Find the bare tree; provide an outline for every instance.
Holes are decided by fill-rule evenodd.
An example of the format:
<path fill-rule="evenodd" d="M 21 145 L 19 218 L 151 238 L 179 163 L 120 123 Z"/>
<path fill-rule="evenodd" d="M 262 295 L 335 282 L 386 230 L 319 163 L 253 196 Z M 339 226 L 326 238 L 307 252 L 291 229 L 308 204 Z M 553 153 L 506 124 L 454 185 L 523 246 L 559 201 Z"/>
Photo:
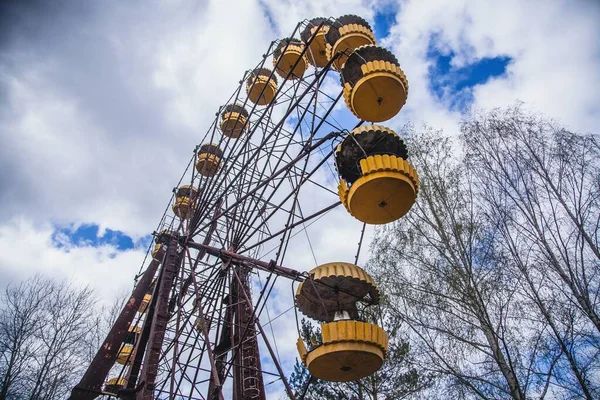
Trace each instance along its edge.
<path fill-rule="evenodd" d="M 463 122 L 459 142 L 427 128 L 417 134 L 412 127 L 405 129 L 412 152 L 411 158 L 420 173 L 421 187 L 418 201 L 408 215 L 393 225 L 380 229 L 373 244 L 373 258 L 370 265 L 378 279 L 390 295 L 398 317 L 411 332 L 412 354 L 430 371 L 442 377 L 433 388 L 438 396 L 457 398 L 600 398 L 600 240 L 600 140 L 598 136 L 573 133 L 545 118 L 525 112 L 521 104 L 508 109 L 473 114 Z"/>
<path fill-rule="evenodd" d="M 45 283 L 41 277 L 37 276 L 16 286 L 8 286 L 2 298 L 2 308 L 0 312 L 0 348 L 2 377 L 0 395 L 1 400 L 20 397 L 23 393 L 23 380 L 26 368 L 33 360 L 37 347 L 34 338 L 41 328 L 41 321 L 40 316 L 42 307 L 48 296 L 48 292 L 44 288 Z"/>
<path fill-rule="evenodd" d="M 73 384 L 73 380 L 84 365 L 86 353 L 86 344 L 94 326 L 94 309 L 95 299 L 90 288 L 79 288 L 72 283 L 37 276 L 16 286 L 10 286 L 3 297 L 0 312 L 0 321 L 2 333 L 2 369 L 4 376 L 1 393 L 4 398 L 52 399 L 65 398 Z"/>
<path fill-rule="evenodd" d="M 477 172 L 474 179 L 481 205 L 485 208 L 486 218 L 499 227 L 500 244 L 509 255 L 510 264 L 523 281 L 523 293 L 535 310 L 529 315 L 544 322 L 549 333 L 548 352 L 557 354 L 557 372 L 553 377 L 553 383 L 562 387 L 572 395 L 589 399 L 598 397 L 598 359 L 600 324 L 599 312 L 600 270 L 600 258 L 598 234 L 600 223 L 600 142 L 598 136 L 575 134 L 547 119 L 524 112 L 522 105 L 507 109 L 475 114 L 463 123 L 462 133 L 469 169 Z"/>
<path fill-rule="evenodd" d="M 440 384 L 434 387 L 438 395 L 450 398 L 504 398 L 523 399 L 539 395 L 543 397 L 545 385 L 553 371 L 553 363 L 540 363 L 540 330 L 535 323 L 527 322 L 518 291 L 518 281 L 505 270 L 505 255 L 496 248 L 498 228 L 487 221 L 473 190 L 473 172 L 465 168 L 458 143 L 428 128 L 417 134 L 411 126 L 403 130 L 412 151 L 411 160 L 419 172 L 421 185 L 418 200 L 409 213 L 396 223 L 379 230 L 373 245 L 373 258 L 369 265 L 394 303 L 398 318 L 410 329 L 412 350 L 424 368 L 441 377 Z"/>

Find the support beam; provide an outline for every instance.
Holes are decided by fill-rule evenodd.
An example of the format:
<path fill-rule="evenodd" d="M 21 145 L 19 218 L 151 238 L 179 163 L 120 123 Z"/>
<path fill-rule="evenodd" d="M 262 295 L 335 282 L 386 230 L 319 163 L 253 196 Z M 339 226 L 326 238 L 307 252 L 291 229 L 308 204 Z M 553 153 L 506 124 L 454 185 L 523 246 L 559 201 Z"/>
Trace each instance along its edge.
<path fill-rule="evenodd" d="M 146 350 L 142 370 L 140 377 L 140 389 L 136 396 L 136 400 L 153 400 L 155 382 L 158 372 L 158 366 L 167 325 L 169 318 L 168 306 L 171 289 L 174 280 L 181 265 L 182 258 L 178 248 L 178 235 L 172 235 L 169 241 L 165 258 L 165 263 L 157 283 L 159 287 L 155 291 L 157 297 L 156 302 L 156 308 L 150 332 L 150 338 Z"/>
<path fill-rule="evenodd" d="M 296 270 L 275 264 L 272 260 L 270 263 L 255 259 L 239 254 L 207 245 L 188 241 L 186 244 L 188 247 L 206 251 L 206 253 L 216 257 L 232 259 L 235 263 L 257 268 L 268 272 L 272 272 L 277 275 L 281 276 L 300 282 L 305 281 L 304 273 Z"/>
<path fill-rule="evenodd" d="M 268 338 L 261 325 L 259 319 L 256 315 L 249 292 L 249 288 L 247 282 L 247 272 L 241 277 L 235 269 L 234 274 L 239 286 L 240 291 L 246 302 L 246 312 L 248 316 L 248 319 L 253 318 L 254 325 L 249 321 L 242 321 L 246 324 L 249 324 L 252 331 L 254 331 L 256 325 L 257 326 L 263 338 L 263 340 L 270 354 L 272 360 L 276 367 L 288 395 L 291 400 L 296 400 L 295 396 L 279 363 L 278 359 L 269 342 Z M 256 342 L 256 336 L 254 332 L 250 332 L 255 342 Z M 242 269 L 239 270 L 241 273 Z M 260 369 L 260 362 L 259 364 L 258 363 Z"/>
<path fill-rule="evenodd" d="M 142 302 L 144 296 L 151 286 L 153 278 L 156 272 L 164 254 L 164 250 L 159 250 L 135 287 L 131 296 L 121 312 L 81 380 L 72 391 L 69 400 L 91 400 L 101 395 L 102 386 L 117 357 L 118 352 L 122 344 L 129 332 L 129 328 Z"/>

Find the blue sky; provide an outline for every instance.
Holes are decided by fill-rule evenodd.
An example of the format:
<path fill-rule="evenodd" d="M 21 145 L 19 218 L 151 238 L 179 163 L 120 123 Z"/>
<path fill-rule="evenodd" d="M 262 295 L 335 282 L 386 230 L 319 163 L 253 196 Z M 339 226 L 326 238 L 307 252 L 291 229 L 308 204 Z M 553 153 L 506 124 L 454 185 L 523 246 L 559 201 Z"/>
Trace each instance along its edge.
<path fill-rule="evenodd" d="M 453 60 L 456 55 L 455 51 L 441 51 L 436 45 L 436 35 L 431 38 L 426 58 L 431 62 L 428 70 L 429 88 L 432 93 L 439 101 L 447 103 L 451 109 L 466 112 L 474 100 L 472 93 L 473 86 L 484 84 L 493 78 L 501 77 L 506 74 L 506 69 L 512 59 L 508 56 L 484 57 L 467 64 L 458 66 L 453 65 Z"/>
<path fill-rule="evenodd" d="M 135 248 L 141 248 L 146 249 L 152 239 L 152 235 L 148 235 L 135 241 L 134 239 L 123 232 L 116 230 L 106 229 L 102 232 L 98 224 L 84 224 L 77 227 L 73 226 L 67 227 L 57 227 L 52 236 L 54 245 L 58 248 L 65 248 L 65 250 L 72 246 L 89 246 L 96 247 L 109 245 L 115 247 L 117 251 L 123 251 Z M 65 238 L 69 240 L 65 244 Z"/>
<path fill-rule="evenodd" d="M 272 40 L 289 34 L 298 21 L 318 16 L 360 15 L 371 21 L 377 38 L 397 56 L 408 77 L 411 92 L 401 113 L 387 124 L 396 131 L 409 121 L 455 132 L 468 107 L 488 108 L 511 105 L 517 99 L 577 130 L 597 131 L 600 109 L 600 85 L 598 2 L 553 1 L 540 5 L 514 0 L 500 2 L 423 0 L 315 0 L 308 2 L 277 0 L 214 1 L 187 3 L 155 2 L 140 4 L 107 0 L 101 4 L 64 1 L 59 9 L 33 2 L 20 13 L 0 13 L 0 160 L 0 266 L 0 283 L 17 276 L 24 277 L 40 272 L 76 279 L 95 288 L 104 299 L 110 300 L 116 290 L 130 290 L 152 233 L 192 151 L 214 118 L 214 113 L 233 90 L 245 70 L 256 64 Z M 355 253 L 356 240 L 332 240 L 341 237 L 353 238 L 357 230 L 342 209 L 338 220 L 315 226 L 310 235 L 319 261 L 341 259 Z M 312 263 L 308 254 L 294 254 L 289 266 L 301 269 Z M 286 357 L 296 358 L 293 343 L 280 342 Z M 285 326 L 275 328 L 278 336 L 292 335 Z M 345 122 L 355 122 L 348 110 L 341 110 Z"/>
<path fill-rule="evenodd" d="M 390 28 L 395 24 L 396 20 L 396 15 L 398 7 L 392 3 L 391 3 L 376 11 L 374 17 L 374 32 L 378 41 L 388 36 L 390 32 Z"/>
<path fill-rule="evenodd" d="M 501 77 L 506 73 L 506 69 L 512 59 L 508 56 L 484 57 L 476 59 L 472 62 L 465 65 L 453 66 L 453 60 L 456 55 L 454 51 L 445 49 L 437 43 L 441 37 L 437 32 L 430 36 L 427 52 L 427 59 L 430 63 L 428 70 L 429 89 L 438 100 L 448 104 L 450 109 L 466 112 L 474 99 L 470 91 L 474 86 L 484 84 L 491 78 Z M 379 42 L 384 41 L 390 33 L 392 26 L 396 24 L 396 17 L 399 7 L 390 1 L 374 14 L 374 31 Z M 397 56 L 402 65 L 402 55 Z"/>

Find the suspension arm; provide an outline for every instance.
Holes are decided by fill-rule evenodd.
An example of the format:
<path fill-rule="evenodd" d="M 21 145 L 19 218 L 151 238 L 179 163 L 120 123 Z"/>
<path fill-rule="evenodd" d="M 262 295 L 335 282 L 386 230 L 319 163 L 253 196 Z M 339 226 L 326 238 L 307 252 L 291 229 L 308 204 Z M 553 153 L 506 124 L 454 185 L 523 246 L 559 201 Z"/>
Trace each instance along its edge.
<path fill-rule="evenodd" d="M 299 282 L 305 281 L 305 273 L 286 267 L 274 264 L 274 261 L 268 262 L 255 259 L 230 251 L 195 242 L 189 241 L 185 244 L 191 248 L 193 248 L 206 251 L 210 255 L 224 259 L 231 259 L 236 263 L 253 267 L 269 272 L 272 272 L 277 275 Z"/>

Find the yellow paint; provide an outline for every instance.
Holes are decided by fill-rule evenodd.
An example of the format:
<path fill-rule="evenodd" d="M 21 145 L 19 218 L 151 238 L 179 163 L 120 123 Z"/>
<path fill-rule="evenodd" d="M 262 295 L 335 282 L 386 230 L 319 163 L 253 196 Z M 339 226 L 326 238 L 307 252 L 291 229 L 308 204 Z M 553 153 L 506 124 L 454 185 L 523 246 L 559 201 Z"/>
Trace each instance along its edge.
<path fill-rule="evenodd" d="M 151 294 L 147 294 L 145 295 L 144 296 L 142 302 L 138 310 L 141 313 L 145 313 L 147 310 L 147 308 L 151 300 L 152 296 Z"/>
<path fill-rule="evenodd" d="M 338 193 L 340 200 L 348 212 L 350 211 L 347 204 L 348 187 L 345 181 L 341 179 L 340 180 L 338 187 Z"/>
<path fill-rule="evenodd" d="M 221 130 L 225 136 L 232 138 L 239 138 L 244 132 L 247 127 L 247 119 L 242 114 L 235 112 L 228 112 L 223 115 L 221 124 L 220 125 Z"/>
<path fill-rule="evenodd" d="M 256 77 L 247 84 L 246 90 L 249 100 L 259 105 L 265 105 L 271 103 L 273 100 L 277 91 L 277 84 L 274 79 L 267 77 L 269 76 L 259 75 Z M 262 91 L 264 87 L 264 91 L 261 96 Z"/>
<path fill-rule="evenodd" d="M 396 132 L 389 128 L 381 125 L 371 124 L 369 125 L 364 125 L 357 128 L 353 129 L 351 133 L 354 135 L 360 135 L 361 133 L 370 131 L 375 130 L 379 130 L 383 132 L 386 132 L 394 136 L 398 136 Z M 338 151 L 340 146 L 338 144 Z"/>
<path fill-rule="evenodd" d="M 366 121 L 375 122 L 379 122 L 387 120 L 396 115 L 405 104 L 408 94 L 408 82 L 404 73 L 400 67 L 387 61 L 379 61 L 375 60 L 361 65 L 363 76 L 354 86 L 347 82 L 344 85 L 344 99 L 349 109 L 359 118 Z"/>
<path fill-rule="evenodd" d="M 154 250 L 153 248 L 151 255 L 152 253 L 153 258 L 157 258 L 156 257 L 163 247 L 163 245 L 159 243 L 157 245 L 156 243 Z"/>
<path fill-rule="evenodd" d="M 306 362 L 307 352 L 308 354 L 304 341 L 301 339 L 303 338 L 298 338 L 297 343 L 297 348 L 301 359 L 304 364 Z"/>
<path fill-rule="evenodd" d="M 309 271 L 308 273 L 312 280 L 316 281 L 320 281 L 327 278 L 334 279 L 336 278 L 341 279 L 352 279 L 355 285 L 363 285 L 375 287 L 375 282 L 369 274 L 361 268 L 353 264 L 342 262 L 333 262 L 329 263 L 323 264 Z M 301 295 L 304 282 L 301 282 L 297 289 L 296 293 L 297 297 Z"/>
<path fill-rule="evenodd" d="M 356 218 L 363 222 L 371 224 L 384 224 L 397 220 L 408 212 L 416 200 L 419 182 L 417 172 L 409 162 L 397 156 L 383 155 L 374 155 L 360 161 L 362 176 L 344 193 L 340 193 L 340 200 L 344 201 L 350 213 Z"/>
<path fill-rule="evenodd" d="M 304 49 L 304 44 L 299 45 L 293 44 L 289 44 L 285 52 L 282 52 L 278 59 L 273 58 L 273 67 L 277 65 L 276 72 L 283 78 L 287 78 L 295 63 L 298 62 L 291 75 L 289 75 L 289 79 L 297 79 L 303 76 L 308 66 L 306 58 L 301 54 Z M 278 66 L 277 64 L 277 60 L 280 60 Z"/>
<path fill-rule="evenodd" d="M 297 344 L 301 358 L 313 376 L 330 381 L 346 382 L 362 378 L 372 374 L 380 368 L 386 356 L 388 339 L 385 331 L 377 325 L 366 322 L 347 320 L 327 323 L 322 325 L 322 332 L 323 344 L 309 352 L 303 358 L 304 343 L 299 339 Z"/>
<path fill-rule="evenodd" d="M 123 388 L 126 385 L 127 381 L 125 378 L 121 378 L 115 377 L 108 380 L 103 390 L 107 393 L 116 394 L 118 390 Z"/>
<path fill-rule="evenodd" d="M 362 298 L 368 294 L 376 304 L 379 298 L 379 293 L 371 276 L 361 268 L 353 264 L 342 262 L 333 262 L 318 266 L 309 272 L 309 278 L 300 284 L 297 289 L 295 298 L 298 309 L 308 317 L 322 321 L 330 321 L 339 309 L 341 298 L 349 295 L 355 299 Z M 337 287 L 344 291 L 344 296 L 331 290 L 322 291 L 323 286 L 317 286 L 322 283 L 328 287 Z M 343 305 L 348 307 L 348 299 L 343 299 Z"/>
<path fill-rule="evenodd" d="M 348 24 L 339 28 L 340 38 L 332 45 L 326 44 L 326 54 L 329 61 L 338 51 L 343 53 L 334 61 L 333 66 L 336 70 L 341 70 L 349 55 L 357 48 L 364 45 L 376 44 L 376 40 L 372 31 L 363 25 L 355 24 Z"/>
<path fill-rule="evenodd" d="M 215 175 L 219 169 L 221 165 L 220 159 L 217 155 L 209 153 L 199 153 L 196 165 L 196 169 L 200 174 L 204 176 L 211 177 Z"/>
<path fill-rule="evenodd" d="M 131 355 L 133 351 L 133 346 L 128 344 L 127 344 L 122 347 L 117 356 L 116 362 L 123 365 L 129 365 L 132 363 L 133 357 L 131 357 Z"/>
<path fill-rule="evenodd" d="M 128 330 L 128 331 L 132 333 L 139 334 L 141 333 L 141 327 L 135 326 L 130 326 Z"/>
<path fill-rule="evenodd" d="M 407 98 L 407 92 L 400 78 L 388 72 L 376 72 L 361 78 L 354 87 L 350 98 L 351 104 L 351 111 L 361 119 L 366 121 L 379 122 L 390 119 L 396 115 L 405 103 Z"/>
<path fill-rule="evenodd" d="M 351 187 L 348 194 L 348 207 L 352 215 L 361 221 L 370 224 L 384 224 L 389 223 L 398 219 L 407 213 L 414 203 L 416 198 L 416 192 L 414 186 L 408 177 L 396 171 L 384 171 L 361 177 Z"/>
<path fill-rule="evenodd" d="M 329 29 L 329 25 L 323 25 L 316 34 L 315 33 L 319 26 L 312 27 L 310 35 L 315 35 L 310 45 L 308 51 L 307 49 L 306 55 L 308 62 L 314 66 L 321 68 L 325 66 L 328 62 L 326 50 L 325 36 Z"/>
<path fill-rule="evenodd" d="M 180 196 L 176 197 L 175 202 L 172 208 L 175 215 L 182 219 L 187 217 L 188 213 L 192 207 L 191 206 L 191 200 L 189 197 L 185 196 Z"/>

